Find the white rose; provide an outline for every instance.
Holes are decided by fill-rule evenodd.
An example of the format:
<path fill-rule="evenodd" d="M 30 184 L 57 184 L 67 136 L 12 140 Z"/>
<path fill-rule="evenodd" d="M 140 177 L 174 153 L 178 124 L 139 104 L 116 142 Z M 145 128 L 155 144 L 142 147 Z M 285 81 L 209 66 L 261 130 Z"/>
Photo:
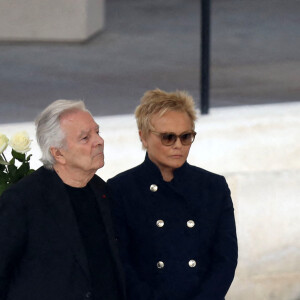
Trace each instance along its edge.
<path fill-rule="evenodd" d="M 29 151 L 30 149 L 31 140 L 29 139 L 29 135 L 24 131 L 20 132 L 19 132 L 13 135 L 9 141 L 9 144 L 16 152 L 24 154 L 25 153 Z"/>
<path fill-rule="evenodd" d="M 8 139 L 6 135 L 0 133 L 0 154 L 2 154 L 5 150 L 8 144 L 9 139 Z"/>

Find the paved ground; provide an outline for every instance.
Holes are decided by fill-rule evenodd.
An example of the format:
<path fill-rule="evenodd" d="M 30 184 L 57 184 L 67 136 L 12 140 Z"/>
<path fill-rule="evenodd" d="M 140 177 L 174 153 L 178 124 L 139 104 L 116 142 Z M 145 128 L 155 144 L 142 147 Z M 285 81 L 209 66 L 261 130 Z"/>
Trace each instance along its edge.
<path fill-rule="evenodd" d="M 199 4 L 200 0 L 107 0 L 107 19 L 105 31 L 83 44 L 23 43 L 24 44 L 0 43 L 0 123 L 32 120 L 42 108 L 55 99 L 84 99 L 93 114 L 97 116 L 132 113 L 144 91 L 157 87 L 167 90 L 186 89 L 199 101 Z M 290 0 L 253 0 L 249 1 L 227 0 L 212 0 L 212 78 L 211 101 L 212 107 L 277 102 L 300 101 L 300 38 L 300 1 Z"/>

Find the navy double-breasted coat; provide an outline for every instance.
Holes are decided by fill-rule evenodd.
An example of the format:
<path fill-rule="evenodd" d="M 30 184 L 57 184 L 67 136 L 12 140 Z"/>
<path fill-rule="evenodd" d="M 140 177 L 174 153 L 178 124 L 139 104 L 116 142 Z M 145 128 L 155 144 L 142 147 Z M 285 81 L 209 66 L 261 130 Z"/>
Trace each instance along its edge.
<path fill-rule="evenodd" d="M 169 182 L 164 181 L 158 168 L 149 160 L 148 155 L 141 165 L 120 174 L 108 181 L 114 200 L 114 215 L 120 250 L 125 270 L 129 299 L 140 300 L 154 299 L 183 300 L 203 300 L 224 299 L 233 279 L 237 262 L 237 241 L 233 206 L 229 190 L 224 177 L 209 172 L 186 163 L 180 168 L 175 171 L 173 180 Z"/>

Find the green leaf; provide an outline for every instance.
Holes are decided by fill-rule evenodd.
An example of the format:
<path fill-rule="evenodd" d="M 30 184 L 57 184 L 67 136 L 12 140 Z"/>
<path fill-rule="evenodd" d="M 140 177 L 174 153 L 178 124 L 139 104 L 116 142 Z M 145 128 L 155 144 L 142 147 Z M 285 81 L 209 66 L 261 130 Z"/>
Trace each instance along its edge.
<path fill-rule="evenodd" d="M 0 165 L 9 165 L 9 162 L 7 162 L 4 160 L 0 158 Z"/>
<path fill-rule="evenodd" d="M 33 154 L 31 154 L 27 156 L 26 161 L 29 162 L 32 155 Z"/>
<path fill-rule="evenodd" d="M 7 173 L 6 175 L 6 173 L 2 171 L 1 173 L 0 171 L 0 184 L 7 184 L 9 181 L 9 177 Z"/>
<path fill-rule="evenodd" d="M 5 170 L 5 166 L 1 164 L 0 165 L 0 171 L 4 171 Z"/>
<path fill-rule="evenodd" d="M 9 165 L 8 168 L 9 181 L 13 183 L 17 182 L 19 178 L 18 179 L 17 168 L 15 165 Z"/>
<path fill-rule="evenodd" d="M 16 173 L 17 169 L 17 168 L 13 163 L 12 165 L 8 165 L 8 170 L 10 175 L 11 174 L 12 175 Z"/>
<path fill-rule="evenodd" d="M 30 169 L 27 174 L 28 175 L 32 174 L 32 173 L 36 171 L 34 169 Z"/>
<path fill-rule="evenodd" d="M 1 195 L 8 187 L 8 185 L 6 184 L 0 184 L 0 197 Z"/>
<path fill-rule="evenodd" d="M 24 162 L 25 160 L 25 154 L 20 153 L 15 151 L 15 149 L 14 151 L 13 148 L 11 153 L 14 158 L 21 162 Z"/>
<path fill-rule="evenodd" d="M 15 165 L 15 158 L 12 158 L 8 163 L 8 165 Z"/>
<path fill-rule="evenodd" d="M 29 164 L 28 162 L 24 162 L 19 168 L 17 171 L 17 172 L 19 179 L 20 179 L 27 175 L 30 168 L 29 169 Z"/>

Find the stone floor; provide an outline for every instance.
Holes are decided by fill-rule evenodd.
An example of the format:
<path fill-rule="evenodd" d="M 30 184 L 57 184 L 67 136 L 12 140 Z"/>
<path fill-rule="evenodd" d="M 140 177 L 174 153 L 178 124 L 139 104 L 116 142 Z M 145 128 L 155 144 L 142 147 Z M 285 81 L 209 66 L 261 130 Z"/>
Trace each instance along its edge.
<path fill-rule="evenodd" d="M 184 89 L 189 91 L 199 104 L 199 31 L 200 0 L 107 0 L 106 27 L 104 31 L 84 44 L 42 43 L 0 43 L 0 123 L 31 121 L 47 105 L 54 100 L 61 98 L 68 99 L 84 99 L 89 109 L 97 116 L 127 114 L 132 113 L 144 91 L 158 87 L 165 90 Z M 300 101 L 300 39 L 298 38 L 300 30 L 300 1 L 288 0 L 256 0 L 248 1 L 226 0 L 212 0 L 211 95 L 211 107 Z"/>

